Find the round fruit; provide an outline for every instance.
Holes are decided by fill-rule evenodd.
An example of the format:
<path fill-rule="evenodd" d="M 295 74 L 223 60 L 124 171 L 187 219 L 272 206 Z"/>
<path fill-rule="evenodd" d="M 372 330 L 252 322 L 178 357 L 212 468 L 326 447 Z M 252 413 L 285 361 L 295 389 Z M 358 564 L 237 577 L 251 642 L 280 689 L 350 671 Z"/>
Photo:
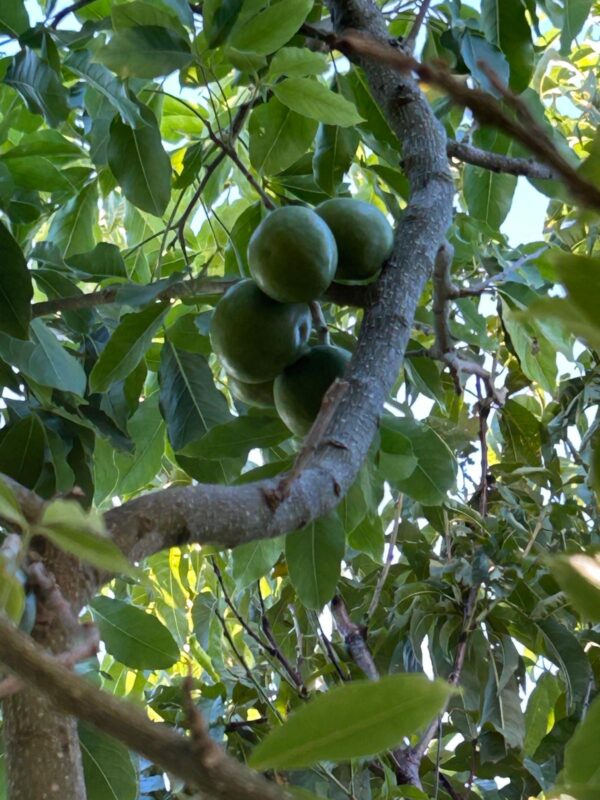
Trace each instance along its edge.
<path fill-rule="evenodd" d="M 383 213 L 373 206 L 362 201 L 349 198 L 335 198 L 324 202 L 315 209 L 317 214 L 323 218 L 333 233 L 338 247 L 338 266 L 335 278 L 345 280 L 366 280 L 374 276 L 391 253 L 393 244 L 393 230 Z"/>
<path fill-rule="evenodd" d="M 228 385 L 231 391 L 236 398 L 249 405 L 260 408 L 271 408 L 274 406 L 273 385 L 273 380 L 257 383 L 249 383 L 240 381 L 228 375 Z"/>
<path fill-rule="evenodd" d="M 327 289 L 333 279 L 337 264 L 337 249 L 334 236 L 322 219 L 310 209 L 298 206 L 287 206 L 272 211 L 258 226 L 251 237 L 248 248 L 248 260 L 251 274 L 261 290 L 272 298 L 281 302 L 306 302 L 316 299 Z"/>
<path fill-rule="evenodd" d="M 275 406 L 281 418 L 290 430 L 300 436 L 306 435 L 319 411 L 323 397 L 335 379 L 342 376 L 351 354 L 340 348 L 327 345 L 317 345 L 310 350 L 275 379 L 274 388 Z"/>
<path fill-rule="evenodd" d="M 213 348 L 228 373 L 238 380 L 248 383 L 260 383 L 272 379 L 302 354 L 311 331 L 310 310 L 306 304 L 283 304 L 273 300 L 260 291 L 252 280 L 244 280 L 229 289 L 220 300 L 212 317 L 210 334 Z"/>

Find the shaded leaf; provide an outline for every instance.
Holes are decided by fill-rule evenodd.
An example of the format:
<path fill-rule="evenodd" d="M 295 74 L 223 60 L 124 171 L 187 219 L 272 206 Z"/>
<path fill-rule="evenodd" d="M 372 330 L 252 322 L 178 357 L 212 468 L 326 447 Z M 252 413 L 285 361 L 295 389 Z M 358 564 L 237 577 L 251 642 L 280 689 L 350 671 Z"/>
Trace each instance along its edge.
<path fill-rule="evenodd" d="M 31 310 L 30 305 L 33 294 L 31 279 L 24 256 L 17 242 L 4 224 L 0 221 L 0 330 L 7 334 L 23 339 L 27 339 L 29 322 L 31 318 Z"/>
<path fill-rule="evenodd" d="M 111 797 L 119 800 L 138 800 L 138 776 L 129 750 L 122 744 L 113 738 L 84 723 L 79 723 L 78 727 L 87 796 L 88 800 L 106 800 Z"/>
<path fill-rule="evenodd" d="M 55 127 L 67 118 L 69 112 L 67 92 L 56 72 L 31 49 L 25 48 L 15 56 L 4 78 L 5 82 L 16 89 L 23 99 L 32 113 L 43 115 L 50 126 Z"/>
<path fill-rule="evenodd" d="M 189 64 L 192 59 L 189 43 L 179 34 L 169 29 L 153 25 L 138 25 L 124 28 L 113 34 L 108 44 L 96 53 L 95 58 L 123 78 L 133 77 L 150 78 L 166 75 Z"/>

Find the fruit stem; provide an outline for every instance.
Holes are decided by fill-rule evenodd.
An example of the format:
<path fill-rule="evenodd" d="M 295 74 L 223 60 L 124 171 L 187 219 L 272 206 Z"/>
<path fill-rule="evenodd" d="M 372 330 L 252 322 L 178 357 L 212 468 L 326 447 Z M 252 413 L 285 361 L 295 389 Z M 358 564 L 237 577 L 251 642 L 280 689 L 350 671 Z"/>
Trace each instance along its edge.
<path fill-rule="evenodd" d="M 313 323 L 318 338 L 319 344 L 330 345 L 330 338 L 329 329 L 320 304 L 318 301 L 313 301 L 309 304 Z"/>

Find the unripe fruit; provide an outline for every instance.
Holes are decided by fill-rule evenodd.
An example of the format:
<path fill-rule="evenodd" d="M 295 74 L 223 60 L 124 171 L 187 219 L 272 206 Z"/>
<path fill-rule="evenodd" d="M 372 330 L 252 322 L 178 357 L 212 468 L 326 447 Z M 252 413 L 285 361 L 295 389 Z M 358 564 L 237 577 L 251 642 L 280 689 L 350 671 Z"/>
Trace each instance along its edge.
<path fill-rule="evenodd" d="M 249 383 L 261 383 L 272 379 L 302 354 L 311 331 L 311 320 L 309 307 L 305 304 L 283 304 L 273 300 L 260 291 L 252 280 L 244 280 L 229 289 L 218 303 L 212 318 L 210 336 L 214 351 L 221 361 L 226 371 L 238 380 Z"/>
<path fill-rule="evenodd" d="M 249 405 L 259 408 L 271 408 L 274 406 L 273 385 L 273 380 L 259 383 L 249 383 L 240 381 L 228 375 L 228 385 L 233 395 L 239 400 Z"/>
<path fill-rule="evenodd" d="M 333 279 L 337 264 L 337 249 L 334 236 L 322 219 L 310 209 L 298 206 L 287 206 L 272 211 L 261 223 L 254 232 L 248 245 L 248 262 L 252 276 L 262 291 L 279 302 L 308 302 L 317 298 L 327 289 Z"/>
<path fill-rule="evenodd" d="M 287 368 L 275 379 L 274 388 L 275 406 L 281 418 L 290 430 L 299 436 L 304 436 L 310 428 L 319 411 L 323 397 L 335 379 L 342 376 L 350 357 L 350 353 L 340 348 L 327 345 L 319 345 L 312 348 L 296 362 Z"/>
<path fill-rule="evenodd" d="M 338 249 L 338 265 L 335 277 L 342 280 L 367 280 L 375 275 L 391 253 L 393 244 L 393 230 L 383 213 L 373 206 L 362 201 L 349 198 L 335 198 L 324 202 L 315 209 L 316 213 L 324 219 L 334 235 Z"/>

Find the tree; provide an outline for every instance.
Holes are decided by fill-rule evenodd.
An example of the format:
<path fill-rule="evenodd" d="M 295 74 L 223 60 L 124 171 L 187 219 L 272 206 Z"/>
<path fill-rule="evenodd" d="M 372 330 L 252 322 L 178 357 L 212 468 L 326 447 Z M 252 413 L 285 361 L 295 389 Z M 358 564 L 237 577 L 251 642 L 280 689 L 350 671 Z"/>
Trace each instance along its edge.
<path fill-rule="evenodd" d="M 12 0 L 0 9 L 5 56 L 0 62 L 0 474 L 0 642 L 3 755 L 0 794 L 14 800 L 184 797 L 195 791 L 208 798 L 501 798 L 598 797 L 600 568 L 598 561 L 598 419 L 600 139 L 598 135 L 598 47 L 591 34 L 600 3 L 503 0 L 379 3 L 368 0 L 203 0 L 82 0 L 70 6 Z M 394 249 L 374 282 L 333 284 L 312 308 L 313 338 L 354 352 L 344 377 L 331 385 L 309 435 L 295 439 L 273 409 L 254 408 L 236 399 L 208 336 L 213 309 L 226 290 L 248 275 L 247 248 L 251 234 L 271 209 L 352 195 L 382 210 L 395 225 Z M 544 227 L 516 246 L 502 227 L 525 180 L 549 201 Z"/>

